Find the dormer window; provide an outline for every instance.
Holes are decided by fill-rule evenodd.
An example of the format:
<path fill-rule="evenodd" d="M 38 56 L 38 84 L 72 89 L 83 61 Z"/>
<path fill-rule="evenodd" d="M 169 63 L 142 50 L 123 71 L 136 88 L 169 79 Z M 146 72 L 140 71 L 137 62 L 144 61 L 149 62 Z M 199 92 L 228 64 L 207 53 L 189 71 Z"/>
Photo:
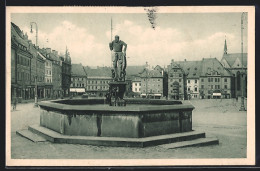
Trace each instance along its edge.
<path fill-rule="evenodd" d="M 196 66 L 195 69 L 196 70 L 197 70 Z"/>

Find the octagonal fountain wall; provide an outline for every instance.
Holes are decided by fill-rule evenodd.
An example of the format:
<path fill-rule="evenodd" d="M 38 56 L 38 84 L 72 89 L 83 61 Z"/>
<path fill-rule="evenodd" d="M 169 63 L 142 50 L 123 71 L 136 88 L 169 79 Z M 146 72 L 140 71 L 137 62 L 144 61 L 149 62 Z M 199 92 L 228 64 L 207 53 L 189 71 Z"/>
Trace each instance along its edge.
<path fill-rule="evenodd" d="M 41 112 L 40 115 L 40 125 L 64 135 L 86 136 L 109 137 L 116 137 L 139 138 L 161 135 L 184 132 L 192 131 L 192 110 L 195 108 L 191 105 L 183 104 L 179 101 L 139 99 L 126 99 L 126 106 L 108 106 L 103 99 L 72 99 L 68 100 L 56 100 L 39 102 Z"/>

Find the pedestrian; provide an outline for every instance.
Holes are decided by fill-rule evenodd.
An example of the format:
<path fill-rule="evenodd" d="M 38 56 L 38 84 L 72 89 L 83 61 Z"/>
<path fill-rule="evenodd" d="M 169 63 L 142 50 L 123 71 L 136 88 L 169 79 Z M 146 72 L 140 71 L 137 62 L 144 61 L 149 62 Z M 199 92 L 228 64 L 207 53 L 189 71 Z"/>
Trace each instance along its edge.
<path fill-rule="evenodd" d="M 16 97 L 14 97 L 13 102 L 13 111 L 17 109 L 16 108 L 17 101 Z"/>
<path fill-rule="evenodd" d="M 236 96 L 236 102 L 238 102 L 238 96 Z"/>

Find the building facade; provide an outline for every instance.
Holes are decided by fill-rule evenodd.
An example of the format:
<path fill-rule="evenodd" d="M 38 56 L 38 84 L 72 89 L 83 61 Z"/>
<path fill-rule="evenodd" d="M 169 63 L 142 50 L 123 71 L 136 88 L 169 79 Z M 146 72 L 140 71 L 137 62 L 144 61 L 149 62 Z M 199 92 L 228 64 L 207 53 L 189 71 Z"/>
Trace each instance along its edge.
<path fill-rule="evenodd" d="M 62 97 L 66 97 L 70 96 L 70 92 L 71 78 L 71 58 L 67 48 L 66 47 L 66 52 L 64 56 L 60 56 L 60 59 L 62 63 Z"/>
<path fill-rule="evenodd" d="M 163 73 L 155 69 L 150 70 L 147 66 L 140 74 L 139 76 L 141 80 L 141 97 L 144 98 L 150 98 L 161 99 L 163 96 Z"/>
<path fill-rule="evenodd" d="M 84 67 L 85 71 L 87 75 L 86 88 L 86 93 L 91 97 L 105 97 L 105 96 L 109 89 L 109 82 L 113 81 L 112 80 L 111 73 L 111 68 L 109 67 L 98 67 L 96 68 Z"/>
<path fill-rule="evenodd" d="M 52 54 L 51 52 L 50 54 L 52 61 L 52 82 L 53 86 L 52 93 L 52 98 L 56 99 L 61 97 L 62 91 L 62 79 L 61 75 L 62 71 L 62 63 L 59 58 L 58 56 L 58 52 L 56 50 L 52 50 Z"/>
<path fill-rule="evenodd" d="M 81 95 L 85 93 L 85 89 L 87 84 L 87 75 L 83 66 L 81 65 L 83 64 L 72 64 L 71 80 L 70 93 L 75 96 L 76 95 Z"/>
<path fill-rule="evenodd" d="M 31 61 L 33 57 L 29 50 L 28 43 L 25 39 L 25 36 L 18 26 L 17 26 L 13 23 L 11 23 L 11 76 L 11 101 L 15 96 L 19 100 L 23 99 L 27 99 L 26 100 L 31 98 L 31 94 L 30 93 L 32 89 L 31 84 Z"/>
<path fill-rule="evenodd" d="M 172 60 L 170 65 L 168 67 L 168 99 L 180 100 L 181 99 L 186 99 L 186 76 L 184 71 L 180 66 L 180 65 Z"/>
<path fill-rule="evenodd" d="M 139 76 L 135 76 L 132 81 L 132 92 L 133 92 L 141 94 L 141 86 L 142 88 L 141 83 L 141 78 Z"/>
<path fill-rule="evenodd" d="M 225 41 L 224 48 L 224 52 L 223 56 L 221 60 L 222 65 L 228 70 L 232 73 L 231 86 L 231 93 L 233 98 L 242 95 L 242 87 L 243 85 L 244 93 L 245 98 L 247 95 L 247 53 L 228 53 L 227 50 L 226 39 Z"/>
<path fill-rule="evenodd" d="M 220 62 L 215 58 L 204 58 L 202 61 L 202 69 L 200 77 L 200 95 L 202 99 L 207 98 L 207 99 L 214 98 L 231 98 L 231 80 L 232 76 L 231 72 L 224 68 Z"/>

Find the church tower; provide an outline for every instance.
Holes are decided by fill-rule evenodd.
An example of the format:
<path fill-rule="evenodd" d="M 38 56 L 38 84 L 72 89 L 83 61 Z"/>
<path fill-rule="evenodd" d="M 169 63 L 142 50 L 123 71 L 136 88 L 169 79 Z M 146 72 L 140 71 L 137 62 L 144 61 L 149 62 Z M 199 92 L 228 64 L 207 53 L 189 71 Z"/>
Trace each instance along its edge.
<path fill-rule="evenodd" d="M 225 38 L 224 50 L 224 54 L 227 54 L 227 47 L 226 40 Z"/>

